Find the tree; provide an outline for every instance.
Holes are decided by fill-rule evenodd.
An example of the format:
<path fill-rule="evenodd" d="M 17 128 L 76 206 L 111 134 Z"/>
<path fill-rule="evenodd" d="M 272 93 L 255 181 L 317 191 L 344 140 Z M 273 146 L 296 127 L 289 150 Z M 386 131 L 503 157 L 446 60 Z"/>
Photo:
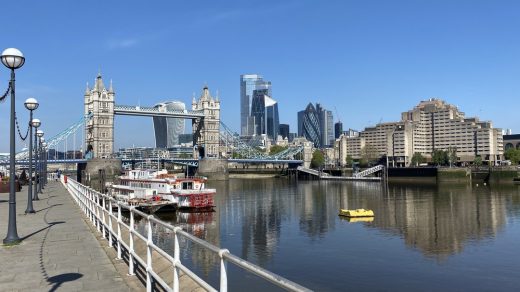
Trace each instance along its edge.
<path fill-rule="evenodd" d="M 311 163 L 311 168 L 319 168 L 323 166 L 325 162 L 325 159 L 323 153 L 319 150 L 315 150 L 313 153 Z"/>
<path fill-rule="evenodd" d="M 457 152 L 457 148 L 455 147 L 449 147 L 447 151 L 447 154 L 449 162 L 450 167 L 458 161 Z"/>
<path fill-rule="evenodd" d="M 411 162 L 411 164 L 415 166 L 419 166 L 420 164 L 425 162 L 425 157 L 419 152 L 415 152 L 412 157 Z"/>
<path fill-rule="evenodd" d="M 361 158 L 360 163 L 361 163 L 369 165 L 373 162 L 377 160 L 379 158 L 379 154 L 376 148 L 373 146 L 369 144 L 366 144 L 361 150 Z"/>
<path fill-rule="evenodd" d="M 474 165 L 480 167 L 478 166 L 482 166 L 483 162 L 482 159 L 483 158 L 479 155 L 475 157 L 473 163 Z"/>
<path fill-rule="evenodd" d="M 270 150 L 269 155 L 274 155 L 287 149 L 289 147 L 285 146 L 284 146 L 275 145 L 271 146 Z"/>
<path fill-rule="evenodd" d="M 351 155 L 347 155 L 346 159 L 346 163 L 348 166 L 352 166 L 354 161 Z"/>
<path fill-rule="evenodd" d="M 505 158 L 508 160 L 510 160 L 512 164 L 518 164 L 520 161 L 520 149 L 511 148 L 505 151 Z"/>
<path fill-rule="evenodd" d="M 449 159 L 448 154 L 446 151 L 440 150 L 434 150 L 432 153 L 432 159 L 433 163 L 437 165 L 437 166 L 446 165 L 449 163 Z"/>

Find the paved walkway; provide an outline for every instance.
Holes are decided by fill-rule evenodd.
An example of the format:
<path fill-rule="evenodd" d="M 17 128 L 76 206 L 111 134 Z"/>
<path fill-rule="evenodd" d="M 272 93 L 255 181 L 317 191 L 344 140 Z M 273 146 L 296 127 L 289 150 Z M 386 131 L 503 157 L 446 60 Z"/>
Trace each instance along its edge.
<path fill-rule="evenodd" d="M 26 185 L 17 195 L 17 216 L 18 234 L 23 240 L 21 244 L 14 246 L 0 246 L 0 291 L 125 291 L 143 289 L 130 281 L 116 269 L 117 264 L 110 259 L 84 219 L 83 215 L 61 183 L 50 181 L 39 200 L 34 202 L 34 208 L 38 213 L 28 215 L 24 214 L 27 202 L 27 189 Z M 8 201 L 8 193 L 0 193 L 0 241 L 7 235 Z"/>

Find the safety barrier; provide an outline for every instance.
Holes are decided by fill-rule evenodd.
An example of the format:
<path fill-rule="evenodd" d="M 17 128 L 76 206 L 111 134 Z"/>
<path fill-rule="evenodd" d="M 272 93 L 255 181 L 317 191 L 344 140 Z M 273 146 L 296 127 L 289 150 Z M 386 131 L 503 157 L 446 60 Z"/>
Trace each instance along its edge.
<path fill-rule="evenodd" d="M 128 252 L 128 275 L 135 275 L 135 264 L 138 263 L 146 269 L 146 291 L 152 291 L 153 281 L 167 291 L 179 292 L 180 272 L 182 272 L 207 291 L 227 291 L 228 289 L 227 264 L 230 263 L 252 274 L 260 277 L 290 291 L 311 291 L 306 288 L 238 257 L 232 254 L 226 249 L 221 249 L 168 223 L 154 217 L 116 200 L 108 195 L 102 194 L 63 175 L 62 182 L 77 203 L 103 238 L 108 237 L 109 246 L 117 248 L 117 258 L 122 260 L 122 248 Z M 179 238 L 185 239 L 218 255 L 220 262 L 220 286 L 218 290 L 213 287 L 181 263 Z M 156 245 L 153 241 L 153 231 L 152 224 L 156 224 L 173 231 L 174 243 L 174 253 L 173 257 Z M 157 253 L 169 260 L 171 270 L 173 274 L 173 283 L 169 284 L 152 268 L 152 252 Z M 139 215 L 146 220 L 147 228 L 146 238 L 135 229 L 135 215 Z M 141 258 L 135 250 L 136 238 L 146 243 L 146 258 Z M 128 226 L 122 219 L 122 209 L 128 210 L 130 215 L 130 221 Z M 126 228 L 128 232 L 128 243 L 123 239 L 122 228 Z M 112 209 L 117 206 L 117 215 Z M 117 221 L 115 228 L 112 221 Z"/>

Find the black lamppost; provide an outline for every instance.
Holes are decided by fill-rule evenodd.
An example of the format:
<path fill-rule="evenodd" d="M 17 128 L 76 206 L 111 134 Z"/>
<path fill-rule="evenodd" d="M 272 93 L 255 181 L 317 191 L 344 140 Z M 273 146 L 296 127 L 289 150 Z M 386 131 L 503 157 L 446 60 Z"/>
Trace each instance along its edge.
<path fill-rule="evenodd" d="M 43 166 L 43 158 L 42 143 L 46 140 L 43 138 L 44 132 L 40 130 L 38 131 L 39 143 L 38 151 L 39 159 L 39 166 L 38 170 L 39 174 L 38 185 L 38 193 L 41 194 L 42 192 L 42 186 L 43 178 L 42 180 Z"/>
<path fill-rule="evenodd" d="M 46 186 L 47 182 L 47 146 L 47 142 L 42 142 L 42 146 L 43 162 L 43 168 L 42 175 L 43 173 L 42 179 L 43 177 L 43 182 L 42 189 Z M 42 139 L 43 141 L 43 138 Z"/>
<path fill-rule="evenodd" d="M 38 139 L 37 134 L 38 130 L 36 130 L 40 127 L 41 123 L 42 122 L 38 119 L 33 119 L 32 121 L 32 125 L 34 128 L 34 143 L 32 148 L 34 153 L 34 179 L 33 200 L 39 200 L 37 194 L 38 172 Z"/>
<path fill-rule="evenodd" d="M 2 239 L 4 244 L 15 244 L 19 243 L 21 239 L 18 237 L 16 221 L 16 204 L 15 181 L 16 177 L 15 160 L 16 151 L 15 146 L 15 74 L 15 70 L 23 66 L 25 61 L 23 54 L 18 49 L 12 48 L 8 48 L 3 51 L 1 55 L 1 61 L 7 68 L 11 70 L 11 77 L 9 85 L 9 89 L 11 94 L 10 127 L 10 159 L 9 202 L 9 210 L 8 229 L 6 238 Z"/>
<path fill-rule="evenodd" d="M 28 196 L 27 207 L 25 213 L 35 213 L 35 210 L 33 209 L 32 196 L 32 167 L 33 161 L 32 150 L 33 152 L 32 145 L 32 139 L 33 117 L 33 111 L 37 109 L 39 105 L 36 99 L 32 98 L 28 98 L 24 104 L 26 108 L 30 111 L 30 119 L 29 126 L 30 130 L 29 135 L 29 155 L 28 159 L 29 163 L 29 167 L 28 172 L 29 170 L 28 192 Z"/>
<path fill-rule="evenodd" d="M 43 131 L 39 130 L 37 130 L 35 134 L 35 158 L 36 156 L 35 176 L 34 193 L 33 191 L 34 199 L 35 200 L 39 200 L 38 193 L 40 181 L 41 173 L 40 166 L 41 162 L 41 158 L 39 149 L 40 147 L 39 142 L 40 138 L 44 135 Z"/>

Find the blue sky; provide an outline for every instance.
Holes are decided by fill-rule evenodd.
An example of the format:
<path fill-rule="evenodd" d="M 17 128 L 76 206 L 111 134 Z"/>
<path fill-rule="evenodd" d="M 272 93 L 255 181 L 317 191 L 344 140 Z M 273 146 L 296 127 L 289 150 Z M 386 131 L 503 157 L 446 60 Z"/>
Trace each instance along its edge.
<path fill-rule="evenodd" d="M 193 91 L 198 95 L 205 82 L 213 93 L 218 89 L 222 103 L 222 120 L 239 132 L 239 74 L 260 74 L 273 83 L 273 96 L 279 103 L 280 123 L 290 123 L 291 131 L 296 132 L 297 111 L 304 109 L 308 102 L 319 102 L 334 112 L 335 121 L 340 118 L 346 128 L 360 129 L 379 122 L 399 120 L 401 112 L 410 109 L 420 101 L 432 97 L 438 97 L 458 106 L 467 115 L 493 121 L 494 126 L 520 132 L 520 123 L 517 112 L 520 104 L 520 37 L 520 1 L 382 1 L 69 1 L 11 1 L 3 3 L 4 19 L 0 48 L 17 47 L 26 55 L 26 65 L 17 72 L 17 109 L 21 122 L 25 123 L 28 115 L 22 102 L 31 95 L 42 103 L 35 115 L 41 119 L 47 137 L 53 136 L 80 118 L 83 110 L 83 96 L 86 82 L 92 84 L 100 68 L 106 84 L 113 79 L 117 104 L 152 105 L 159 101 L 175 99 L 190 103 Z M 116 117 L 116 146 L 153 146 L 152 119 L 136 117 Z M 0 104 L 0 152 L 8 152 L 9 101 Z M 6 87 L 9 73 L 5 67 L 0 72 L 1 87 Z"/>

